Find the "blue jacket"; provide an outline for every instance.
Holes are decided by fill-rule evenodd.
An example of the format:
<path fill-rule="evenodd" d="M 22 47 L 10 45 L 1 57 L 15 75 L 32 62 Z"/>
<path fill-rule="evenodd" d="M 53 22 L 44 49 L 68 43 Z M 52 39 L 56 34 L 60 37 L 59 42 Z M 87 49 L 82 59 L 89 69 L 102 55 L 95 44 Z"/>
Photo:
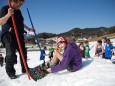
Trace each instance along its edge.
<path fill-rule="evenodd" d="M 114 47 L 115 49 L 115 46 L 111 45 L 106 45 L 105 48 L 105 58 L 110 59 L 111 59 L 112 55 L 112 51 L 111 51 Z"/>
<path fill-rule="evenodd" d="M 41 52 L 40 56 L 40 60 L 44 60 L 45 58 L 44 53 L 45 55 L 45 50 L 42 49 Z"/>
<path fill-rule="evenodd" d="M 70 67 L 72 71 L 76 71 L 81 68 L 82 64 L 82 60 L 79 49 L 75 43 L 68 43 L 64 51 L 63 58 L 61 62 L 59 62 L 61 63 L 51 68 L 52 73 L 54 73 L 65 69 L 69 66 Z"/>

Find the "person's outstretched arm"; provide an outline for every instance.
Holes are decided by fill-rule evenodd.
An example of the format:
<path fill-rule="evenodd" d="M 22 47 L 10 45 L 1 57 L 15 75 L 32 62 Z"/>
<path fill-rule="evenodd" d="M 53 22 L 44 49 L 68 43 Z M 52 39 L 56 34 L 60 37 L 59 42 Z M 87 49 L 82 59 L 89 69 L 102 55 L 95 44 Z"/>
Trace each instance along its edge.
<path fill-rule="evenodd" d="M 24 23 L 24 28 L 29 31 L 32 31 L 33 33 L 34 29 L 35 28 L 30 28 L 25 24 Z"/>

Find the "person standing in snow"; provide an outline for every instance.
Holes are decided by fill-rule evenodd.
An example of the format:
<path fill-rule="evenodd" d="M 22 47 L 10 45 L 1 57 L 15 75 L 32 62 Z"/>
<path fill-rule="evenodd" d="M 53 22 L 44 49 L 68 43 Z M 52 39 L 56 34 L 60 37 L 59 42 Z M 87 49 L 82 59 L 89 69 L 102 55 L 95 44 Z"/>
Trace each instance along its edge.
<path fill-rule="evenodd" d="M 82 58 L 85 58 L 85 55 L 83 42 L 80 42 L 79 46 L 78 44 Z"/>
<path fill-rule="evenodd" d="M 105 58 L 105 48 L 107 39 L 108 38 L 104 37 L 102 39 L 102 45 L 104 49 L 103 58 Z"/>
<path fill-rule="evenodd" d="M 45 53 L 47 52 L 45 52 L 47 48 L 45 45 L 43 49 L 41 49 L 40 60 L 43 60 L 44 62 L 44 66 L 45 64 L 45 56 L 47 56 L 49 55 Z"/>
<path fill-rule="evenodd" d="M 84 46 L 85 56 L 86 59 L 90 58 L 90 52 L 89 51 L 94 47 L 93 45 L 90 49 L 89 44 L 89 42 L 87 40 L 84 42 Z"/>
<path fill-rule="evenodd" d="M 59 48 L 64 49 L 64 53 L 62 54 L 59 52 L 58 51 L 54 53 L 54 55 L 52 61 L 53 66 L 52 67 L 47 69 L 48 72 L 53 73 L 66 69 L 67 69 L 72 72 L 74 72 L 78 70 L 82 67 L 82 60 L 78 46 L 74 43 L 76 42 L 72 42 L 68 43 L 66 39 L 66 38 L 61 36 L 61 37 L 58 38 L 58 40 L 57 44 Z M 60 62 L 59 63 L 59 64 L 56 63 Z"/>
<path fill-rule="evenodd" d="M 102 45 L 102 41 L 100 39 L 99 41 L 98 39 L 97 44 L 95 51 L 95 55 L 96 57 L 100 57 L 103 58 L 104 49 Z"/>
<path fill-rule="evenodd" d="M 106 43 L 107 39 L 108 38 L 104 37 L 102 39 L 102 45 L 105 51 L 105 49 Z"/>
<path fill-rule="evenodd" d="M 108 39 L 107 38 L 106 43 L 107 43 L 105 47 L 105 51 L 104 55 L 105 57 L 103 58 L 107 59 L 111 59 L 112 55 L 112 50 L 115 49 L 115 46 L 112 45 L 110 40 Z"/>
<path fill-rule="evenodd" d="M 48 50 L 49 50 L 49 55 L 50 61 L 53 57 L 53 55 L 54 49 L 52 44 L 50 44 L 50 46 Z"/>
<path fill-rule="evenodd" d="M 0 24 L 2 27 L 2 33 L 1 40 L 6 50 L 6 54 L 5 59 L 6 65 L 5 67 L 7 75 L 11 78 L 9 79 L 15 79 L 16 77 L 15 72 L 16 72 L 14 68 L 14 64 L 17 64 L 17 59 L 16 50 L 18 50 L 19 54 L 20 54 L 18 45 L 15 34 L 11 16 L 14 14 L 14 18 L 16 23 L 18 35 L 20 40 L 21 45 L 23 53 L 24 53 L 24 58 L 26 62 L 27 65 L 27 51 L 25 47 L 24 36 L 24 28 L 26 28 L 29 32 L 30 30 L 32 31 L 34 30 L 31 30 L 31 29 L 24 24 L 24 19 L 20 10 L 20 7 L 23 5 L 24 1 L 25 0 L 10 0 L 11 2 L 11 4 L 12 8 L 11 8 L 7 5 L 2 7 L 0 13 Z M 22 73 L 25 73 L 26 72 L 24 66 L 23 62 L 22 61 L 21 54 L 20 56 L 22 71 Z"/>

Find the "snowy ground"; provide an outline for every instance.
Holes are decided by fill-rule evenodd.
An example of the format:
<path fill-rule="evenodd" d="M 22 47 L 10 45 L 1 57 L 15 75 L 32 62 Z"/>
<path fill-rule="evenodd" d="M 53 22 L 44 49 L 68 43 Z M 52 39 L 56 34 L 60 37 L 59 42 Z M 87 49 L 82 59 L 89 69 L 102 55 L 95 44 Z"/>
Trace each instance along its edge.
<path fill-rule="evenodd" d="M 32 80 L 28 80 L 28 78 L 26 74 L 22 74 L 20 65 L 19 58 L 18 59 L 18 64 L 15 65 L 16 73 L 16 74 L 18 77 L 18 78 L 13 80 L 9 79 L 9 78 L 6 74 L 5 70 L 5 66 L 1 67 L 0 68 L 0 86 L 32 86 L 115 86 L 115 64 L 112 64 L 111 61 L 103 59 L 97 58 L 93 58 L 94 52 L 94 48 L 90 51 L 92 59 L 85 60 L 87 59 L 83 59 L 83 66 L 79 71 L 73 72 L 72 73 L 67 71 L 68 70 L 64 70 L 60 72 L 53 74 L 49 74 L 44 78 L 36 82 L 31 79 Z M 39 61 L 39 51 L 36 51 L 32 52 L 28 52 L 28 64 L 30 68 L 33 67 L 34 67 L 42 63 L 42 61 Z M 93 44 L 93 42 L 89 44 L 91 46 L 95 44 L 95 41 Z M 46 60 L 48 60 L 48 57 L 46 57 Z M 114 42 L 115 44 L 115 40 L 113 40 Z M 4 53 L 3 55 L 5 55 Z"/>

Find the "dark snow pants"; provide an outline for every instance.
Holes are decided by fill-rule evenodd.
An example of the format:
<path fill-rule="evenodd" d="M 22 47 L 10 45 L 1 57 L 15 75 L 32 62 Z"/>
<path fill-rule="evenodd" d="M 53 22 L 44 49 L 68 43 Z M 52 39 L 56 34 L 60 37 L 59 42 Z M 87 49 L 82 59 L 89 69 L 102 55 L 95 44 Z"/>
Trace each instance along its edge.
<path fill-rule="evenodd" d="M 19 50 L 15 35 L 16 34 L 12 33 L 9 32 L 4 34 L 3 35 L 1 39 L 4 46 L 6 50 L 6 58 L 5 56 L 6 68 L 5 66 L 6 70 L 6 72 L 10 77 L 10 75 L 14 75 L 15 73 L 14 64 L 17 64 L 17 60 L 16 49 L 19 53 L 20 54 Z M 25 44 L 23 36 L 21 37 L 20 35 L 19 37 L 22 49 L 26 63 L 27 65 L 27 51 L 25 47 Z M 25 71 L 24 65 L 22 61 L 21 55 L 20 55 L 20 59 L 22 70 L 23 71 Z"/>

